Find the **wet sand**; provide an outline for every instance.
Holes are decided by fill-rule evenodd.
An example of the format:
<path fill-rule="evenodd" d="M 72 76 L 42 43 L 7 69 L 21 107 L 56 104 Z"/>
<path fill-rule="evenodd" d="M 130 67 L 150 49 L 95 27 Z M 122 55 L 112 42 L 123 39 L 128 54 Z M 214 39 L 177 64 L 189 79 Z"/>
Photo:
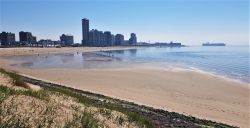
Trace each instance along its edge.
<path fill-rule="evenodd" d="M 194 116 L 205 119 L 212 120 L 246 128 L 249 127 L 249 85 L 242 83 L 228 80 L 207 74 L 193 71 L 166 71 L 158 69 L 141 68 L 135 69 L 108 69 L 104 70 L 70 69 L 29 69 L 10 67 L 9 65 L 11 61 L 1 59 L 0 66 L 17 71 L 23 74 L 65 85 L 80 89 L 103 94 L 109 96 L 134 102 L 167 110 Z"/>
<path fill-rule="evenodd" d="M 40 54 L 57 53 L 62 53 L 83 52 L 101 51 L 116 50 L 121 50 L 130 49 L 139 48 L 135 46 L 128 46 L 130 47 L 122 46 L 116 46 L 114 47 L 67 47 L 57 48 L 53 47 L 49 48 L 33 48 L 29 47 L 19 48 L 0 48 L 0 56 L 6 56 L 21 55 L 25 55 Z"/>

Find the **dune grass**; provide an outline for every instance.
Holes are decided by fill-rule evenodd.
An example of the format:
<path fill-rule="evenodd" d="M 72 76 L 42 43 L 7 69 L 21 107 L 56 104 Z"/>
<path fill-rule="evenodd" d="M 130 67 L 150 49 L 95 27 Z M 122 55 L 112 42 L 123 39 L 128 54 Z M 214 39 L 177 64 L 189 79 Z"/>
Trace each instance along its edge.
<path fill-rule="evenodd" d="M 97 128 L 102 127 L 102 123 L 101 125 L 98 120 L 92 117 L 95 116 L 92 113 L 85 111 L 79 114 L 74 114 L 74 116 L 73 120 L 70 121 L 65 124 L 64 128 L 70 128 L 74 127 L 85 128 Z"/>
<path fill-rule="evenodd" d="M 13 85 L 16 86 L 23 87 L 29 89 L 31 88 L 21 79 L 20 75 L 14 72 L 10 72 L 5 70 L 6 69 L 0 68 L 0 73 L 4 74 L 5 75 L 6 75 L 11 78 L 12 82 Z"/>
<path fill-rule="evenodd" d="M 18 118 L 13 118 L 8 120 L 4 122 L 1 122 L 0 120 L 1 124 L 0 122 L 0 128 L 30 128 L 32 127 L 25 123 L 27 120 L 21 120 Z"/>
<path fill-rule="evenodd" d="M 129 123 L 134 123 L 141 127 L 146 128 L 151 128 L 155 127 L 151 120 L 146 117 L 144 117 L 134 112 L 130 112 L 125 109 L 119 107 L 103 106 L 101 107 L 96 105 L 88 98 L 87 97 L 73 91 L 56 87 L 52 87 L 44 89 L 38 90 L 40 91 L 24 90 L 17 90 L 4 86 L 0 85 L 0 104 L 5 98 L 5 97 L 13 95 L 24 95 L 48 101 L 49 99 L 49 94 L 55 94 L 55 93 L 64 95 L 72 97 L 78 100 L 76 101 L 87 106 L 93 106 L 98 108 L 100 113 L 105 116 L 109 119 L 111 118 L 111 112 L 114 111 L 118 111 L 126 115 L 127 115 Z M 92 125 L 91 126 L 91 128 L 96 126 L 96 121 L 89 116 L 92 115 L 85 112 L 79 115 L 75 115 L 74 120 L 70 122 L 67 122 L 65 127 L 74 126 Z M 121 116 L 118 120 L 121 125 L 126 121 Z M 20 123 L 20 120 L 19 122 L 17 121 L 16 123 Z M 3 97 L 2 93 L 3 94 L 5 95 Z M 86 123 L 88 124 L 83 124 Z"/>
<path fill-rule="evenodd" d="M 134 123 L 140 127 L 147 128 L 151 128 L 155 127 L 151 120 L 149 118 L 142 116 L 137 113 L 128 111 L 128 110 L 121 107 L 116 107 L 108 105 L 104 105 L 98 106 L 95 101 L 100 99 L 94 99 L 80 93 L 72 90 L 59 87 L 56 87 L 52 86 L 44 88 L 38 91 L 34 91 L 30 89 L 28 85 L 23 81 L 20 75 L 14 72 L 10 72 L 5 70 L 2 68 L 0 68 L 0 73 L 4 74 L 11 78 L 12 80 L 12 84 L 15 86 L 27 88 L 27 90 L 20 90 L 0 85 L 0 105 L 4 99 L 9 96 L 14 95 L 24 95 L 36 98 L 47 101 L 49 101 L 50 94 L 54 94 L 65 95 L 72 98 L 76 99 L 77 102 L 85 105 L 86 106 L 90 106 L 95 107 L 99 110 L 100 114 L 101 114 L 109 119 L 111 118 L 111 112 L 113 111 L 117 111 L 122 113 L 128 117 L 126 119 L 122 117 L 117 118 L 117 119 L 121 125 L 126 121 L 130 123 Z M 95 119 L 94 119 L 92 114 L 87 112 L 85 112 L 78 114 L 74 115 L 74 119 L 71 121 L 66 123 L 65 127 L 75 127 L 73 126 L 82 127 L 87 127 L 94 128 L 100 126 L 100 123 Z M 11 125 L 11 127 L 17 126 L 21 127 L 25 127 L 21 120 L 17 119 L 15 119 Z M 5 126 L 7 126 L 7 124 L 0 124 L 0 127 Z"/>
<path fill-rule="evenodd" d="M 35 91 L 29 90 L 17 90 L 1 85 L 0 86 L 0 94 L 1 94 L 0 96 L 3 95 L 6 97 L 6 96 L 15 95 L 24 95 L 29 96 L 43 100 L 49 100 L 49 92 L 48 92 L 44 90 Z M 1 96 L 0 98 L 1 100 Z"/>
<path fill-rule="evenodd" d="M 33 120 L 32 117 L 22 117 L 19 115 L 13 115 L 13 109 L 17 109 L 17 104 L 11 104 L 13 105 L 0 107 L 0 123 L 0 128 L 30 128 L 33 126 L 29 124 L 29 120 Z M 98 121 L 98 120 L 94 118 L 94 115 L 90 112 L 84 110 L 83 112 L 79 111 L 75 111 L 74 117 L 73 120 L 71 120 L 65 123 L 64 127 L 67 128 L 79 127 L 88 128 L 97 128 L 103 125 Z M 24 95 L 40 99 L 46 103 L 52 102 L 48 100 L 49 93 L 47 90 L 43 91 L 39 91 L 21 90 L 17 90 L 1 85 L 0 86 L 0 106 L 3 102 L 5 98 L 6 100 L 9 96 L 13 96 L 17 97 L 19 95 Z M 40 127 L 50 127 L 50 126 L 53 122 L 53 115 L 55 114 L 51 109 L 52 106 L 48 105 L 49 106 L 43 106 L 43 108 L 47 111 L 43 111 L 42 115 L 46 115 L 42 117 L 41 117 L 37 123 L 36 125 Z M 6 116 L 11 116 L 11 118 L 3 119 Z M 3 116 L 1 118 L 1 115 L 5 115 Z M 12 112 L 10 111 L 12 108 Z M 51 115 L 51 117 L 49 116 L 48 115 Z M 48 117 L 46 117 L 47 114 Z"/>
<path fill-rule="evenodd" d="M 129 123 L 136 123 L 139 127 L 146 128 L 154 128 L 155 126 L 151 120 L 149 118 L 142 116 L 137 113 L 133 112 L 131 112 L 121 107 L 108 106 L 102 105 L 103 106 L 98 106 L 94 104 L 93 100 L 81 94 L 68 89 L 61 88 L 57 87 L 50 87 L 45 89 L 54 92 L 58 92 L 77 99 L 79 103 L 83 103 L 85 105 L 89 106 L 93 106 L 99 108 L 100 113 L 107 116 L 109 119 L 111 114 L 110 112 L 113 111 L 118 111 L 128 116 L 128 119 Z M 121 118 L 120 121 L 121 122 L 125 121 Z"/>
<path fill-rule="evenodd" d="M 151 128 L 155 127 L 151 121 L 149 119 L 139 115 L 139 114 L 125 110 L 125 109 L 107 106 L 102 107 L 94 105 L 91 101 L 91 100 L 86 97 L 82 96 L 81 95 L 69 90 L 65 90 L 60 88 L 56 88 L 44 89 L 38 91 L 26 90 L 17 90 L 1 85 L 0 86 L 0 104 L 1 104 L 3 100 L 12 95 L 24 95 L 44 100 L 45 102 L 50 100 L 49 99 L 49 95 L 51 94 L 55 94 L 56 93 L 60 95 L 60 94 L 72 97 L 78 99 L 78 102 L 88 106 L 93 106 L 97 108 L 98 108 L 98 112 L 108 119 L 112 119 L 112 111 L 118 111 L 122 113 L 127 116 L 127 118 L 123 117 L 117 117 L 117 121 L 119 122 L 119 125 L 123 125 L 124 122 L 133 123 L 142 128 Z M 102 123 L 95 119 L 93 114 L 91 112 L 85 111 L 84 112 L 80 112 L 75 114 L 73 120 L 66 122 L 64 128 L 74 127 L 96 128 L 102 126 Z M 13 118 L 9 120 L 1 123 L 0 122 L 0 127 L 29 127 L 22 118 Z M 43 121 L 48 122 L 48 119 Z M 0 113 L 1 115 L 1 110 Z"/>

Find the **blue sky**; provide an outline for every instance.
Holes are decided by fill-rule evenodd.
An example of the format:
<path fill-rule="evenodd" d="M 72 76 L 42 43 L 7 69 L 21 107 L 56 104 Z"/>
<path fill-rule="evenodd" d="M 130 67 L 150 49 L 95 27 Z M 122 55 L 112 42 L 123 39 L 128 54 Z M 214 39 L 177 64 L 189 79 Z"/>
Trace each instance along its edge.
<path fill-rule="evenodd" d="M 74 35 L 75 42 L 81 42 L 81 19 L 87 17 L 90 21 L 90 29 L 107 30 L 115 34 L 120 33 L 125 35 L 125 39 L 128 39 L 131 32 L 137 33 L 138 41 L 156 41 L 167 42 L 171 41 L 180 42 L 190 45 L 198 45 L 204 42 L 223 42 L 234 45 L 245 44 L 249 43 L 249 0 L 0 0 L 0 17 L 0 30 L 3 31 L 12 32 L 16 33 L 16 40 L 19 40 L 18 35 L 18 31 L 30 31 L 39 39 L 48 39 L 59 40 L 59 36 L 64 33 Z"/>

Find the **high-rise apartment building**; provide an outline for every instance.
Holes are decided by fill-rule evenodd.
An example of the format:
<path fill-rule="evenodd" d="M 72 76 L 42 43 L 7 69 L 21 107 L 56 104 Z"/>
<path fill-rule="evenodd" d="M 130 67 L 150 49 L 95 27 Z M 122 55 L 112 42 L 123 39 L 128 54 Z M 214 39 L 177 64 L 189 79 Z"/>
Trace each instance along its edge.
<path fill-rule="evenodd" d="M 111 46 L 114 46 L 115 44 L 115 35 L 111 34 Z"/>
<path fill-rule="evenodd" d="M 19 31 L 19 39 L 21 44 L 23 45 L 27 45 L 32 44 L 37 42 L 36 39 L 36 37 L 31 34 L 33 33 L 29 32 L 25 32 L 21 31 L 20 33 Z"/>
<path fill-rule="evenodd" d="M 85 46 L 89 46 L 90 45 L 89 42 L 89 20 L 85 18 L 83 19 L 82 20 L 82 45 Z"/>
<path fill-rule="evenodd" d="M 110 31 L 105 31 L 104 34 L 104 46 L 111 46 L 112 44 L 112 36 Z"/>
<path fill-rule="evenodd" d="M 1 46 L 6 46 L 15 45 L 15 41 L 16 43 L 15 38 L 15 34 L 10 32 L 4 32 L 0 33 Z"/>
<path fill-rule="evenodd" d="M 124 35 L 120 34 L 116 34 L 115 39 L 115 45 L 122 45 L 124 41 Z"/>
<path fill-rule="evenodd" d="M 85 18 L 86 19 L 82 19 L 82 45 L 85 46 L 101 47 L 106 46 L 123 45 L 135 45 L 137 42 L 136 34 L 135 33 L 131 33 L 131 36 L 129 40 L 128 41 L 124 41 L 124 35 L 120 34 L 114 35 L 109 31 L 104 31 L 106 32 L 99 31 L 96 29 L 89 30 L 89 20 Z"/>

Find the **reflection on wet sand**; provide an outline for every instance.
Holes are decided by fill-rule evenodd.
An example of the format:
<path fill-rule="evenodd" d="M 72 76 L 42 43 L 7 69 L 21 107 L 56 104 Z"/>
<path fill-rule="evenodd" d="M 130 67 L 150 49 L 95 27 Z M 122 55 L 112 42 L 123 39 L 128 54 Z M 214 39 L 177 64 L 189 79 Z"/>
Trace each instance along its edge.
<path fill-rule="evenodd" d="M 32 62 L 23 62 L 25 63 L 21 63 L 21 66 L 25 67 L 29 67 L 34 65 L 34 63 Z"/>
<path fill-rule="evenodd" d="M 86 68 L 86 69 L 99 67 L 100 68 L 110 67 L 114 66 L 118 67 L 123 64 L 119 63 L 123 60 L 119 57 L 115 56 L 115 53 L 102 51 L 98 52 L 84 52 L 62 53 L 48 54 L 37 55 L 33 55 L 15 56 L 10 58 L 19 62 L 17 63 L 11 64 L 11 66 L 23 67 L 28 68 Z M 121 52 L 120 52 L 120 53 L 124 54 Z"/>
<path fill-rule="evenodd" d="M 63 55 L 59 55 L 59 57 L 60 57 L 62 62 L 66 63 L 72 61 L 74 61 L 74 53 L 66 53 Z"/>
<path fill-rule="evenodd" d="M 110 61 L 121 61 L 121 59 L 117 57 L 116 57 L 112 54 L 108 52 L 94 52 L 90 53 L 82 53 L 83 61 L 101 61 L 105 62 Z"/>
<path fill-rule="evenodd" d="M 137 52 L 137 49 L 130 49 L 128 50 L 132 56 L 136 56 Z"/>

